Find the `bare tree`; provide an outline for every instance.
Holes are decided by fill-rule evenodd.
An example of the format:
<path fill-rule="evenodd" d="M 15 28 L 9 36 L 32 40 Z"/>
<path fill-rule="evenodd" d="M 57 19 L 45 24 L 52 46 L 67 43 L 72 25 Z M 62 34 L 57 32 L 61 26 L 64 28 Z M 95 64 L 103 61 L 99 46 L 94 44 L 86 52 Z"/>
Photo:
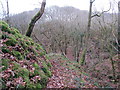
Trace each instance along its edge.
<path fill-rule="evenodd" d="M 98 13 L 92 15 L 92 9 L 93 3 L 96 1 L 94 0 L 90 0 L 90 4 L 89 11 L 88 21 L 87 32 L 89 33 L 91 25 L 91 22 L 92 18 L 96 17 L 100 17 L 102 15 L 106 12 L 110 11 L 111 7 L 111 3 L 110 2 L 110 6 L 108 10 L 104 11 L 102 11 L 102 12 L 98 14 Z"/>
<path fill-rule="evenodd" d="M 39 12 L 38 10 L 38 12 L 32 19 L 29 25 L 27 32 L 26 31 L 26 36 L 30 37 L 36 22 L 40 19 L 44 12 L 46 3 L 46 0 L 43 0 L 42 3 L 40 10 Z"/>
<path fill-rule="evenodd" d="M 9 4 L 8 0 L 6 0 L 7 8 L 7 20 L 6 20 L 8 24 L 9 22 Z"/>
<path fill-rule="evenodd" d="M 120 0 L 118 3 L 118 35 L 120 35 Z M 118 37 L 118 43 L 120 43 L 120 37 Z M 120 55 L 120 48 L 118 48 L 118 52 Z"/>

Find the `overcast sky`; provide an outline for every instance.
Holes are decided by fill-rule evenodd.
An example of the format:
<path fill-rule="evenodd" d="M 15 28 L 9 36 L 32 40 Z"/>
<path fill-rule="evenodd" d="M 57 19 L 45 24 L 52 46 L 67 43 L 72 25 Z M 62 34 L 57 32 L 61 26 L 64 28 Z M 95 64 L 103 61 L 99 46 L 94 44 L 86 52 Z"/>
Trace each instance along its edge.
<path fill-rule="evenodd" d="M 15 14 L 20 13 L 24 11 L 33 10 L 35 8 L 40 8 L 40 2 L 43 0 L 9 0 L 9 4 L 10 14 Z M 80 9 L 81 10 L 88 10 L 89 8 L 89 0 L 46 0 L 47 4 L 45 5 L 48 7 L 55 5 L 62 7 L 65 6 L 72 6 Z M 101 11 L 104 10 L 108 10 L 110 5 L 110 2 L 114 3 L 114 6 L 112 3 L 112 7 L 114 7 L 117 11 L 117 4 L 116 2 L 120 1 L 118 0 L 96 0 L 94 3 L 93 10 Z M 5 1 L 7 0 L 0 0 L 2 3 L 3 5 L 4 3 L 4 10 L 6 6 Z M 0 13 L 2 13 L 1 8 L 2 8 L 0 3 Z"/>

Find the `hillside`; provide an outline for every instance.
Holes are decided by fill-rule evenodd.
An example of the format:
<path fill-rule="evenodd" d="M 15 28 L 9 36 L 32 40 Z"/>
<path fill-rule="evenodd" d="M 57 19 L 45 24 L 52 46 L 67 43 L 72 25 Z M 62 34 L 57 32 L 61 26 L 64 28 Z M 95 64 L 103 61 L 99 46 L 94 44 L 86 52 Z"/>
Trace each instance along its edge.
<path fill-rule="evenodd" d="M 63 26 L 66 28 L 64 29 L 71 27 L 69 28 L 74 29 L 76 27 L 80 27 L 81 31 L 83 29 L 87 29 L 84 27 L 88 24 L 86 24 L 88 19 L 88 11 L 86 10 L 82 10 L 69 6 L 64 7 L 52 6 L 53 7 L 46 8 L 46 9 L 43 15 L 40 20 L 36 23 L 35 31 L 40 33 L 41 32 L 37 30 L 45 28 L 51 28 L 46 25 L 44 27 L 44 24 L 47 24 L 49 22 L 55 25 L 54 27 L 57 28 L 59 28 L 57 24 L 53 22 L 62 22 Z M 10 24 L 16 28 L 18 28 L 22 34 L 25 34 L 25 30 L 27 30 L 28 25 L 31 19 L 34 15 L 36 13 L 39 11 L 39 8 L 36 8 L 36 9 L 29 11 L 25 11 L 25 12 L 13 15 L 10 16 Z M 113 14 L 108 13 L 104 13 L 104 16 L 105 23 L 110 23 L 112 22 L 112 18 L 114 18 L 113 20 L 115 19 L 115 15 L 111 16 Z M 103 17 L 99 18 L 95 17 L 92 22 L 93 22 L 92 27 L 94 29 L 98 29 L 99 22 L 97 21 L 102 21 L 102 19 Z M 63 24 L 64 21 L 65 24 Z M 96 13 L 95 11 L 94 13 Z M 98 13 L 100 13 L 99 11 Z M 69 22 L 69 26 L 68 24 Z M 79 26 L 78 24 L 79 22 Z"/>
<path fill-rule="evenodd" d="M 18 30 L 12 27 L 8 27 L 10 26 L 6 23 L 2 21 L 0 23 L 0 29 L 1 27 L 0 34 L 0 53 L 1 59 L 0 74 L 1 82 L 0 87 L 5 88 L 46 88 L 44 87 L 51 88 L 68 88 L 66 87 L 72 88 L 70 87 L 75 88 L 80 86 L 76 84 L 81 82 L 75 80 L 80 80 L 81 73 L 82 73 L 78 63 L 69 61 L 68 59 L 59 54 L 46 54 L 45 56 L 45 52 L 43 48 L 39 44 L 35 43 L 34 42 L 32 39 L 27 37 L 20 34 Z M 54 67 L 51 66 L 53 65 Z M 52 74 L 51 72 L 52 70 Z M 49 83 L 48 81 L 49 79 Z"/>
<path fill-rule="evenodd" d="M 1 5 L 0 20 L 0 37 L 0 89 L 32 89 L 30 90 L 53 88 L 62 88 L 66 89 L 73 88 L 114 88 L 116 89 L 120 87 L 120 72 L 119 68 L 120 64 L 120 54 L 119 50 L 120 46 L 119 42 L 120 18 L 120 1 L 116 2 L 115 0 L 107 1 L 110 3 L 105 3 L 101 0 L 91 0 L 84 2 L 80 1 L 79 3 L 75 0 L 72 2 L 68 2 L 64 3 L 64 1 L 60 0 L 56 0 L 55 3 L 43 0 L 39 3 L 36 1 L 31 0 L 26 4 L 22 0 L 18 0 L 18 6 L 16 2 L 14 6 L 14 3 L 8 0 L 3 0 L 7 2 L 0 1 Z M 27 8 L 31 11 L 25 11 L 25 8 Z M 15 14 L 15 13 L 17 9 L 19 14 Z M 22 9 L 22 14 L 18 11 Z M 83 4 L 86 8 L 82 9 Z M 30 7 L 26 6 L 31 3 Z M 19 4 L 21 9 L 18 9 Z M 12 5 L 16 8 L 11 8 Z M 34 8 L 34 10 L 31 9 Z"/>
<path fill-rule="evenodd" d="M 1 27 L 0 34 L 0 55 L 1 61 L 0 72 L 0 76 L 1 80 L 0 87 L 8 89 L 9 88 L 30 88 L 34 89 L 39 88 L 67 88 L 92 87 L 97 87 L 93 79 L 91 83 L 90 80 L 84 80 L 84 78 L 86 78 L 90 79 L 87 74 L 83 71 L 82 70 L 77 62 L 73 61 L 71 61 L 60 54 L 45 54 L 45 52 L 43 48 L 39 44 L 35 43 L 34 42 L 32 39 L 27 37 L 20 34 L 18 30 L 12 27 L 9 27 L 9 25 L 2 21 L 0 23 L 0 29 Z"/>
<path fill-rule="evenodd" d="M 88 54 L 87 57 L 86 62 L 87 64 L 83 66 L 79 63 L 77 61 L 68 59 L 66 55 L 66 57 L 58 53 L 53 53 L 51 52 L 47 54 L 46 53 L 42 46 L 37 43 L 36 43 L 30 38 L 23 35 L 16 29 L 12 27 L 11 27 L 6 23 L 2 21 L 0 21 L 0 60 L 1 58 L 0 64 L 1 62 L 0 69 L 0 87 L 8 89 L 13 88 L 35 89 L 42 88 L 94 88 L 109 87 L 114 88 L 119 86 L 119 73 L 118 66 L 116 70 L 117 80 L 118 81 L 114 81 L 114 80 L 111 74 L 112 74 L 112 69 L 110 60 L 108 58 L 103 61 L 98 61 L 94 59 L 89 59 L 90 57 Z M 113 59 L 115 64 L 115 66 L 117 66 L 118 59 L 118 58 L 117 54 Z M 68 55 L 71 56 L 73 55 Z M 98 62 L 100 63 L 95 63 Z"/>
<path fill-rule="evenodd" d="M 1 81 L 0 87 L 5 88 L 45 88 L 47 83 L 48 78 L 51 77 L 52 73 L 51 75 L 50 67 L 52 67 L 51 63 L 45 58 L 45 52 L 43 48 L 39 44 L 35 43 L 34 43 L 32 39 L 27 37 L 20 34 L 18 30 L 12 27 L 10 27 L 4 22 L 0 21 L 0 29 L 1 27 L 0 34 L 0 55 L 1 61 L 0 61 L 2 65 L 0 65 L 0 79 L 1 77 L 0 83 Z"/>

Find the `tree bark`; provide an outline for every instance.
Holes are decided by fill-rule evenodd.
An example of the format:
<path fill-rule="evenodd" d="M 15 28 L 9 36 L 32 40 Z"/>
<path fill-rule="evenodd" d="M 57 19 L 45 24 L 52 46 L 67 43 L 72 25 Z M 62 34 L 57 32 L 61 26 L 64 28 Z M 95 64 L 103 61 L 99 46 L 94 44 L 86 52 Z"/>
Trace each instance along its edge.
<path fill-rule="evenodd" d="M 65 47 L 64 52 L 66 56 L 67 54 L 67 49 L 68 45 L 67 36 L 65 34 L 65 41 L 64 45 L 65 43 L 64 49 Z"/>
<path fill-rule="evenodd" d="M 120 43 L 120 35 L 119 37 L 120 33 L 120 0 L 118 3 L 118 43 Z M 120 54 L 120 47 L 118 47 L 118 54 Z"/>
<path fill-rule="evenodd" d="M 91 25 L 92 13 L 92 8 L 93 2 L 96 0 L 91 1 L 93 0 L 90 0 L 89 12 L 88 21 L 88 25 L 87 29 L 88 33 L 89 33 Z"/>
<path fill-rule="evenodd" d="M 92 6 L 95 0 L 91 1 L 93 0 L 90 0 L 89 12 L 88 19 L 88 23 L 86 35 L 86 41 L 85 39 L 86 46 L 87 48 L 88 42 L 88 41 L 90 34 L 91 23 L 92 15 Z"/>
<path fill-rule="evenodd" d="M 6 0 L 7 6 L 7 20 L 6 20 L 8 24 L 10 24 L 9 21 L 9 4 L 8 0 Z"/>
<path fill-rule="evenodd" d="M 26 36 L 30 37 L 36 22 L 40 19 L 44 12 L 46 3 L 46 0 L 43 0 L 42 3 L 40 10 L 41 11 L 37 11 L 39 12 L 32 18 L 27 31 L 26 34 Z"/>
<path fill-rule="evenodd" d="M 92 4 L 94 3 L 90 1 L 89 14 L 88 19 L 88 23 L 87 32 L 89 33 L 91 25 L 91 21 L 92 9 Z"/>

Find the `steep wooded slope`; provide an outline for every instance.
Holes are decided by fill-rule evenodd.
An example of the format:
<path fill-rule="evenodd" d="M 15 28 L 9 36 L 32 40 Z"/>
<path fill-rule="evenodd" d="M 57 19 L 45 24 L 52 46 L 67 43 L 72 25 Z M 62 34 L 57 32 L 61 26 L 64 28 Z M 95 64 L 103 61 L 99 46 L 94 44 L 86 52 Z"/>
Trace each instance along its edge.
<path fill-rule="evenodd" d="M 0 64 L 1 62 L 0 69 L 0 87 L 5 88 L 45 88 L 48 78 L 52 75 L 50 71 L 51 64 L 50 63 L 45 57 L 45 52 L 43 48 L 39 44 L 35 43 L 34 43 L 32 39 L 27 37 L 20 34 L 18 30 L 12 27 L 9 27 L 9 25 L 2 21 L 0 21 L 0 60 L 1 58 Z"/>

